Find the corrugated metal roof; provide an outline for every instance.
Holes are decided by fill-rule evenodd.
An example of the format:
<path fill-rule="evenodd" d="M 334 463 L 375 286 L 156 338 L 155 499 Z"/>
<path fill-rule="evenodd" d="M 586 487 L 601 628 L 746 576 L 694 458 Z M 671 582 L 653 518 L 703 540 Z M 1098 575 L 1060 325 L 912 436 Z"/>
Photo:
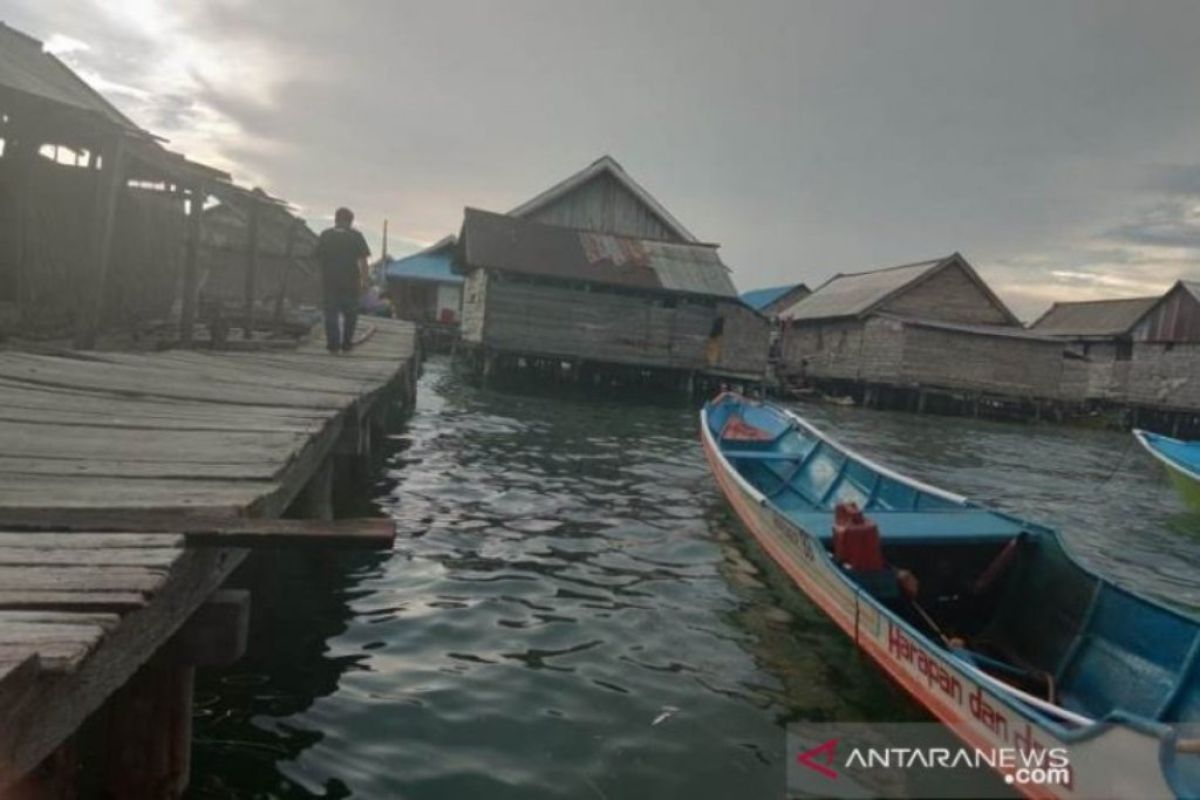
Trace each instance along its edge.
<path fill-rule="evenodd" d="M 749 306 L 760 311 L 772 303 L 778 300 L 791 291 L 803 285 L 802 283 L 753 290 L 742 294 L 741 299 Z"/>
<path fill-rule="evenodd" d="M 869 310 L 893 294 L 946 262 L 953 256 L 869 272 L 836 275 L 809 295 L 781 313 L 780 318 L 795 320 L 833 318 L 859 315 Z"/>
<path fill-rule="evenodd" d="M 533 222 L 509 216 L 468 208 L 465 213 L 461 239 L 463 267 L 480 268 L 652 290 L 664 290 L 736 298 L 736 291 L 714 245 L 676 243 L 616 236 Z"/>
<path fill-rule="evenodd" d="M 461 284 L 464 280 L 463 276 L 453 271 L 454 249 L 457 238 L 450 236 L 421 251 L 406 257 L 391 261 L 385 267 L 385 274 L 388 279 L 401 280 L 412 280 L 451 284 Z"/>
<path fill-rule="evenodd" d="M 1075 336 L 1082 337 L 1106 337 L 1126 334 L 1158 301 L 1159 297 L 1138 297 L 1094 301 L 1056 302 L 1029 327 L 1040 334 L 1067 338 Z"/>
<path fill-rule="evenodd" d="M 42 42 L 0 22 L 0 86 L 8 89 L 81 110 L 93 112 L 113 124 L 131 131 L 145 132 L 53 55 L 44 51 Z"/>

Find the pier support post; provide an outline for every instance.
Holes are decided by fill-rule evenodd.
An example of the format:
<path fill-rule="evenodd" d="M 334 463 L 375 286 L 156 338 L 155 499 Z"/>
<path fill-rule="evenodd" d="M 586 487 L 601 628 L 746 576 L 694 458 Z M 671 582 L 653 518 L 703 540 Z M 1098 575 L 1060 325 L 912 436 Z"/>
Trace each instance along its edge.
<path fill-rule="evenodd" d="M 193 694 L 195 667 L 176 666 L 156 661 L 142 668 L 110 701 L 103 736 L 108 755 L 103 780 L 106 797 L 178 798 L 182 796 L 189 781 L 191 746 Z"/>
<path fill-rule="evenodd" d="M 916 409 L 917 413 L 924 413 L 926 409 L 927 399 L 927 393 L 923 388 L 917 391 Z"/>
<path fill-rule="evenodd" d="M 180 343 L 186 347 L 191 346 L 193 342 L 197 300 L 198 282 L 198 261 L 202 228 L 201 224 L 203 207 L 208 194 L 202 184 L 197 184 L 190 189 L 186 242 L 181 292 Z"/>

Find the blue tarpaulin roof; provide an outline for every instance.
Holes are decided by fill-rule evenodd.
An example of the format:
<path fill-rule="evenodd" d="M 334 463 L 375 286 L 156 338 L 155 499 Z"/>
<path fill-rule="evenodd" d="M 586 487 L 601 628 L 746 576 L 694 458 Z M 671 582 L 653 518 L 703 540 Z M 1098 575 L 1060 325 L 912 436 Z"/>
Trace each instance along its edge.
<path fill-rule="evenodd" d="M 760 289 L 746 292 L 741 295 L 742 301 L 751 307 L 757 310 L 761 310 L 790 291 L 795 288 L 798 284 L 789 284 L 787 285 Z"/>
<path fill-rule="evenodd" d="M 434 282 L 459 284 L 463 283 L 464 277 L 453 272 L 451 268 L 454 252 L 452 247 L 441 247 L 437 249 L 431 248 L 401 259 L 390 261 L 385 268 L 386 278 L 397 280 L 418 280 Z"/>

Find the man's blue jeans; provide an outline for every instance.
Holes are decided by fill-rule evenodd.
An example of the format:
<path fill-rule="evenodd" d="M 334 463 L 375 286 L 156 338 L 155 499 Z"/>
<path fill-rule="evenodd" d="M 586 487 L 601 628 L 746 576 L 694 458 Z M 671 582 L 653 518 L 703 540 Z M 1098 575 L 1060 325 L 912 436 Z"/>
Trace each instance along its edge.
<path fill-rule="evenodd" d="M 331 352 L 350 349 L 354 340 L 354 334 L 358 312 L 358 293 L 340 292 L 326 292 L 324 302 L 324 318 L 327 346 Z"/>

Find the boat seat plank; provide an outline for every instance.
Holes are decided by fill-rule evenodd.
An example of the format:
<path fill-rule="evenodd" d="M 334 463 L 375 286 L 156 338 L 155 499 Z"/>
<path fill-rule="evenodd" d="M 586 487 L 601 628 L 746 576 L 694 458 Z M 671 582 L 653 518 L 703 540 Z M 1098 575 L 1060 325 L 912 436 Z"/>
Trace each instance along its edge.
<path fill-rule="evenodd" d="M 1001 516 L 982 509 L 965 509 L 956 511 L 911 512 L 904 511 L 868 513 L 868 517 L 878 525 L 883 544 L 931 544 L 997 542 L 1009 540 L 1020 534 L 1023 529 L 1020 524 Z M 827 543 L 832 542 L 833 513 L 829 511 L 806 511 L 795 510 L 786 512 L 786 516 L 806 531 Z"/>
<path fill-rule="evenodd" d="M 730 450 L 725 450 L 724 455 L 729 459 L 738 459 L 764 461 L 798 461 L 805 455 L 801 453 L 783 453 L 772 451 Z"/>

